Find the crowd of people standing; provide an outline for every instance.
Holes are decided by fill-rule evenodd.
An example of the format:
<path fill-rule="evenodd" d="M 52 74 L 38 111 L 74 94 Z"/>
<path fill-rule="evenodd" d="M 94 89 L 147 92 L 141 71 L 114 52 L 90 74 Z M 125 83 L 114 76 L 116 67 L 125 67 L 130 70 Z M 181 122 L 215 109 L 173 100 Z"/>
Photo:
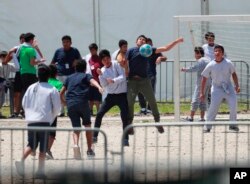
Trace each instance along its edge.
<path fill-rule="evenodd" d="M 20 34 L 20 44 L 14 47 L 7 52 L 1 52 L 0 57 L 2 61 L 0 68 L 0 110 L 2 105 L 2 86 L 8 77 L 10 72 L 15 72 L 14 87 L 14 113 L 9 117 L 14 118 L 21 116 L 24 117 L 29 126 L 39 126 L 56 127 L 57 121 L 57 116 L 66 116 L 65 105 L 67 108 L 67 114 L 72 123 L 72 127 L 77 128 L 82 126 L 91 127 L 91 116 L 94 112 L 93 108 L 96 106 L 97 113 L 95 120 L 94 127 L 100 128 L 103 116 L 114 106 L 119 106 L 123 130 L 129 125 L 133 123 L 134 115 L 134 105 L 136 97 L 138 96 L 141 108 L 141 113 L 146 114 L 151 112 L 156 123 L 160 122 L 160 114 L 157 105 L 155 96 L 156 72 L 156 65 L 167 59 L 162 53 L 170 50 L 177 45 L 183 42 L 183 38 L 179 38 L 161 47 L 154 47 L 152 40 L 144 35 L 138 36 L 135 41 L 136 45 L 128 49 L 128 42 L 125 40 L 119 40 L 119 49 L 112 54 L 109 50 L 103 49 L 98 53 L 98 45 L 92 42 L 89 46 L 90 53 L 82 57 L 78 49 L 72 46 L 72 41 L 70 36 L 66 35 L 61 38 L 62 46 L 56 50 L 49 66 L 45 64 L 46 60 L 38 46 L 37 42 L 33 33 Z M 218 111 L 219 104 L 224 97 L 229 102 L 230 108 L 230 120 L 235 121 L 237 116 L 235 114 L 237 106 L 236 93 L 240 92 L 237 76 L 234 68 L 230 60 L 224 58 L 224 50 L 223 46 L 215 44 L 210 40 L 214 38 L 214 33 L 208 33 L 206 37 L 208 44 L 194 49 L 197 65 L 190 68 L 182 68 L 181 71 L 186 72 L 190 72 L 197 71 L 197 82 L 191 105 L 191 117 L 186 120 L 193 121 L 195 111 L 199 106 L 201 110 L 201 120 L 205 122 L 206 101 L 208 92 L 212 83 L 211 98 L 211 102 L 207 117 L 208 121 L 213 121 Z M 23 174 L 23 164 L 28 155 L 35 151 L 40 142 L 39 166 L 37 176 L 44 177 L 44 163 L 46 152 L 52 159 L 53 157 L 51 150 L 52 145 L 55 139 L 55 131 L 49 133 L 43 132 L 34 139 L 34 135 L 31 130 L 28 135 L 28 144 L 21 161 L 16 163 L 17 170 L 19 174 Z M 88 146 L 87 155 L 91 157 L 96 155 L 92 149 L 91 145 L 98 142 L 98 132 L 93 133 L 87 130 L 86 137 Z M 74 145 L 73 150 L 75 159 L 81 159 L 81 151 L 79 145 L 80 131 L 73 131 L 73 138 Z M 151 44 L 153 53 L 150 57 L 145 57 L 140 55 L 139 48 L 146 43 Z M 130 129 L 124 137 L 123 146 L 129 146 L 129 135 L 134 135 L 134 130 Z M 164 133 L 163 126 L 155 125 L 159 133 Z M 211 127 L 208 123 L 204 128 L 204 132 L 209 132 Z M 235 84 L 235 92 L 230 81 L 230 76 L 232 76 Z M 238 128 L 235 124 L 230 126 L 231 130 L 238 131 Z M 102 103 L 102 95 L 105 90 L 107 94 Z M 223 73 L 218 72 L 218 68 L 222 71 Z M 9 62 L 13 59 L 13 64 Z M 4 117 L 0 112 L 0 117 Z M 36 95 L 40 95 L 38 99 Z"/>

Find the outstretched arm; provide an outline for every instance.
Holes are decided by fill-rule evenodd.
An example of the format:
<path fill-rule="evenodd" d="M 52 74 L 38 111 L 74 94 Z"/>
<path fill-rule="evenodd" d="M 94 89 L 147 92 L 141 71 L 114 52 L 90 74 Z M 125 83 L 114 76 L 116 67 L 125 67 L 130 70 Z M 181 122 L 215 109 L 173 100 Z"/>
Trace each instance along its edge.
<path fill-rule="evenodd" d="M 91 85 L 97 88 L 102 95 L 104 91 L 103 89 L 96 80 L 92 78 L 90 81 Z"/>
<path fill-rule="evenodd" d="M 179 38 L 174 41 L 170 43 L 165 46 L 159 47 L 156 49 L 155 53 L 159 53 L 169 51 L 170 50 L 175 46 L 180 43 L 184 41 L 185 40 L 181 37 Z"/>

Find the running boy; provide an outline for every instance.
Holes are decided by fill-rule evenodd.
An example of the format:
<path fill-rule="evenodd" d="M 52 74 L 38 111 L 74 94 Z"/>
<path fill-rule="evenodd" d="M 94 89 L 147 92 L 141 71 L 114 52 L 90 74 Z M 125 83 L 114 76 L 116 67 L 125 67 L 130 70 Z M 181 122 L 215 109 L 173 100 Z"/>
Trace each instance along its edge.
<path fill-rule="evenodd" d="M 67 78 L 60 93 L 61 100 L 67 107 L 68 111 L 68 115 L 74 128 L 77 128 L 81 127 L 81 118 L 82 120 L 82 124 L 86 127 L 91 127 L 90 108 L 88 102 L 89 91 L 90 85 L 94 86 L 98 89 L 100 93 L 103 93 L 103 89 L 98 83 L 98 82 L 94 80 L 90 74 L 85 74 L 86 68 L 86 60 L 77 60 L 75 63 L 75 70 L 76 72 L 68 77 Z M 81 154 L 79 144 L 80 131 L 74 131 L 73 134 L 74 149 L 73 147 L 74 155 L 74 159 L 81 159 Z M 91 149 L 92 143 L 92 131 L 86 131 L 87 147 L 88 145 L 87 155 L 91 157 L 91 156 L 95 156 L 95 152 Z M 65 101 L 65 93 L 67 90 L 66 97 Z"/>
<path fill-rule="evenodd" d="M 22 105 L 26 113 L 25 119 L 28 123 L 28 127 L 32 128 L 33 127 L 50 127 L 50 125 L 54 120 L 56 116 L 60 111 L 60 106 L 61 106 L 59 93 L 54 87 L 48 84 L 48 80 L 50 73 L 49 67 L 44 64 L 40 64 L 38 67 L 38 80 L 40 81 L 33 84 L 27 89 L 22 101 Z M 41 179 L 46 178 L 44 173 L 45 157 L 47 149 L 48 136 L 46 131 L 34 131 L 28 130 L 28 144 L 24 151 L 21 161 L 15 163 L 16 165 L 17 171 L 19 175 L 24 176 L 24 163 L 25 159 L 29 156 L 31 152 L 35 152 L 39 142 L 40 148 L 38 170 L 35 177 Z"/>
<path fill-rule="evenodd" d="M 107 50 L 101 50 L 99 54 L 100 59 L 101 59 L 104 66 L 99 70 L 98 71 L 100 83 L 101 83 L 102 87 L 106 89 L 107 93 L 107 97 L 105 98 L 103 103 L 97 114 L 95 122 L 95 128 L 100 128 L 103 116 L 113 107 L 117 105 L 120 109 L 121 113 L 120 113 L 123 125 L 123 129 L 125 129 L 128 124 L 128 120 L 127 116 L 128 112 L 127 93 L 127 84 L 126 79 L 125 72 L 118 62 L 115 60 L 111 60 L 110 52 Z M 127 133 L 125 136 L 125 140 L 123 142 L 125 146 L 129 146 L 128 137 Z M 97 142 L 97 140 L 98 132 L 94 132 L 93 142 Z"/>
<path fill-rule="evenodd" d="M 63 83 L 55 77 L 57 77 L 57 67 L 55 65 L 51 64 L 50 66 L 49 64 L 50 72 L 50 77 L 48 81 L 49 84 L 55 87 L 58 91 L 59 93 L 62 88 L 63 84 Z M 56 131 L 50 131 L 49 136 L 48 144 L 47 155 L 46 154 L 47 159 L 54 159 L 53 154 L 52 156 L 51 148 L 54 142 L 56 135 Z M 51 127 L 56 128 L 57 126 L 57 116 L 51 125 Z"/>

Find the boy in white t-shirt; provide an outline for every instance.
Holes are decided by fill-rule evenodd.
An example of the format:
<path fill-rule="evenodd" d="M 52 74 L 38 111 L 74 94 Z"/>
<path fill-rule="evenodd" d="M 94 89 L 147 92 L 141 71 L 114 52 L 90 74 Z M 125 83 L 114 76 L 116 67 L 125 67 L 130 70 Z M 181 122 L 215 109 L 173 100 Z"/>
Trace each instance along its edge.
<path fill-rule="evenodd" d="M 215 59 L 208 64 L 202 73 L 201 91 L 200 96 L 201 101 L 205 101 L 205 89 L 206 83 L 208 78 L 211 77 L 212 81 L 211 96 L 211 103 L 207 115 L 207 121 L 215 121 L 215 119 L 219 109 L 219 107 L 223 99 L 227 101 L 230 111 L 230 121 L 233 123 L 229 126 L 229 130 L 232 130 L 238 132 L 239 130 L 238 126 L 235 124 L 237 117 L 237 98 L 236 93 L 239 93 L 240 91 L 237 74 L 234 66 L 230 60 L 224 58 L 224 47 L 220 45 L 215 45 L 214 51 Z M 206 133 L 211 131 L 212 125 L 210 124 L 205 124 L 203 132 Z M 235 86 L 233 86 L 231 80 L 231 75 L 234 82 Z"/>

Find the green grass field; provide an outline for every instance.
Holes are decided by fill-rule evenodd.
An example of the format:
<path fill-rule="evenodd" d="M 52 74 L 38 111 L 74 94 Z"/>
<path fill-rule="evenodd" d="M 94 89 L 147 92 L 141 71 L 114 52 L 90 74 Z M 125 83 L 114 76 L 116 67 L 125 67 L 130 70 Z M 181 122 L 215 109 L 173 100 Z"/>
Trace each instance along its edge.
<path fill-rule="evenodd" d="M 174 114 L 174 105 L 172 102 L 168 102 L 164 103 L 160 102 L 162 103 L 157 103 L 158 105 L 159 110 L 162 115 L 170 115 Z M 181 103 L 181 113 L 182 115 L 186 115 L 190 113 L 190 104 L 188 103 Z M 224 114 L 230 113 L 226 103 L 222 103 L 220 107 L 219 113 Z M 113 107 L 107 114 L 107 115 L 112 116 L 118 116 L 119 114 L 119 109 L 116 105 L 116 107 Z M 239 103 L 238 106 L 238 112 L 241 113 L 246 113 L 247 111 L 247 105 L 242 103 Z M 2 111 L 3 115 L 7 116 L 7 118 L 10 114 L 10 110 L 8 106 L 7 107 L 3 107 Z M 137 113 L 140 111 L 140 108 L 138 103 L 135 103 L 135 108 L 134 112 Z M 94 114 L 96 114 L 96 109 L 94 109 Z"/>

